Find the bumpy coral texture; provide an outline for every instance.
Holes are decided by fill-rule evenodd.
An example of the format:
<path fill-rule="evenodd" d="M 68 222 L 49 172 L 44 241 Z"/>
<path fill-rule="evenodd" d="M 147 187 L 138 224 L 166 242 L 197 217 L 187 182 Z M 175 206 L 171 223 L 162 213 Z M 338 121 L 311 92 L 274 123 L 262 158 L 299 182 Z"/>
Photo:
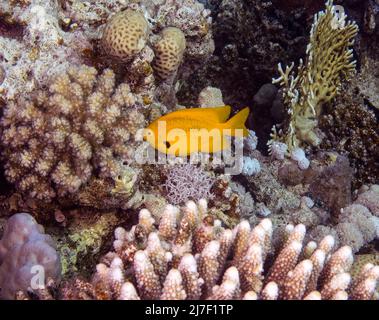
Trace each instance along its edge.
<path fill-rule="evenodd" d="M 48 90 L 40 90 L 31 96 L 21 96 L 16 102 L 10 101 L 5 109 L 1 122 L 2 130 L 2 144 L 4 148 L 5 174 L 8 180 L 16 185 L 17 189 L 39 199 L 47 199 L 77 192 L 82 185 L 86 183 L 93 174 L 103 178 L 109 177 L 114 179 L 121 175 L 124 167 L 122 162 L 127 160 L 130 149 L 126 144 L 138 127 L 144 127 L 144 118 L 137 110 L 130 108 L 142 103 L 140 97 L 132 93 L 127 82 L 115 87 L 115 75 L 111 69 L 104 70 L 99 76 L 95 68 L 84 66 L 72 67 L 67 72 L 60 75 L 53 81 Z"/>
<path fill-rule="evenodd" d="M 181 213 L 178 208 L 169 205 L 165 208 L 159 224 L 153 219 L 149 211 L 145 209 L 140 211 L 139 222 L 128 231 L 118 227 L 115 232 L 114 251 L 107 254 L 97 266 L 91 283 L 77 279 L 66 284 L 61 291 L 62 298 L 139 300 L 140 299 L 168 299 L 172 300 L 189 299 L 214 299 L 218 300 L 237 299 L 291 300 L 298 299 L 316 300 L 325 299 L 369 299 L 373 296 L 379 276 L 379 267 L 369 263 L 363 267 L 353 283 L 349 271 L 353 263 L 353 255 L 350 247 L 344 246 L 335 251 L 333 237 L 328 236 L 318 243 L 312 242 L 302 245 L 306 231 L 304 225 L 288 225 L 276 253 L 271 241 L 273 229 L 270 219 L 263 219 L 253 230 L 247 221 L 242 221 L 232 230 L 221 227 L 220 223 L 207 215 L 207 205 L 205 200 L 200 200 L 197 206 L 194 202 L 188 202 Z"/>
<path fill-rule="evenodd" d="M 161 79 L 165 79 L 169 78 L 174 75 L 177 71 L 182 61 L 183 57 L 186 47 L 186 41 L 184 33 L 180 29 L 173 27 L 168 27 L 163 30 L 160 35 L 160 38 L 157 42 L 154 47 L 155 56 L 154 65 L 154 69 L 157 75 Z"/>
<path fill-rule="evenodd" d="M 42 226 L 37 223 L 33 217 L 26 213 L 18 213 L 9 218 L 6 225 L 2 239 L 0 241 L 0 297 L 3 299 L 14 299 L 17 291 L 22 290 L 27 291 L 32 285 L 31 280 L 38 272 L 32 268 L 38 266 L 44 268 L 43 283 L 37 282 L 37 284 L 42 285 L 46 284 L 47 280 L 50 278 L 57 282 L 60 278 L 61 265 L 59 256 L 55 248 L 55 244 L 50 236 L 45 234 Z"/>
<path fill-rule="evenodd" d="M 105 52 L 110 55 L 122 60 L 129 60 L 132 58 L 142 50 L 146 44 L 149 31 L 149 27 L 145 17 L 140 13 L 129 9 L 118 13 L 109 20 L 103 33 L 102 42 Z"/>
<path fill-rule="evenodd" d="M 310 35 L 310 40 L 307 50 L 307 58 L 305 64 L 301 61 L 296 76 L 292 71 L 295 65 L 287 66 L 284 71 L 279 63 L 280 77 L 272 82 L 282 85 L 284 102 L 288 110 L 289 118 L 279 130 L 274 127 L 272 136 L 273 140 L 287 143 L 290 152 L 294 148 L 304 145 L 319 145 L 321 141 L 314 130 L 318 124 L 318 118 L 321 113 L 323 104 L 332 100 L 336 95 L 341 85 L 342 81 L 349 78 L 355 70 L 355 61 L 352 61 L 353 55 L 351 47 L 358 32 L 358 28 L 355 22 L 346 21 L 346 14 L 339 15 L 333 1 L 329 0 L 326 4 L 326 10 L 316 14 Z"/>
<path fill-rule="evenodd" d="M 377 117 L 373 111 L 369 109 L 363 98 L 355 93 L 352 89 L 348 89 L 344 94 L 337 98 L 336 103 L 328 107 L 325 115 L 320 118 L 320 128 L 325 132 L 326 136 L 321 145 L 321 148 L 330 149 L 334 149 L 340 152 L 347 154 L 352 165 L 356 170 L 354 175 L 353 186 L 358 189 L 363 183 L 374 183 L 378 180 L 379 174 L 379 167 L 377 159 L 379 158 L 379 129 Z"/>

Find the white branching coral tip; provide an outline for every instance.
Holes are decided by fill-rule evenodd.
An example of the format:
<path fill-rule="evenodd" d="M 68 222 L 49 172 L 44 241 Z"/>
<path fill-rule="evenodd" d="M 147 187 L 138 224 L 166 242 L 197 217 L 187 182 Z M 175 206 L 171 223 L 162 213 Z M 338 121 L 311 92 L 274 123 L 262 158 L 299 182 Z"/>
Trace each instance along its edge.
<path fill-rule="evenodd" d="M 264 300 L 277 300 L 279 295 L 279 290 L 278 285 L 274 282 L 269 282 L 263 289 L 261 295 L 261 299 Z"/>
<path fill-rule="evenodd" d="M 133 284 L 129 282 L 125 282 L 122 286 L 120 292 L 119 300 L 140 300 L 140 297 L 139 297 L 137 292 L 136 289 Z"/>
<path fill-rule="evenodd" d="M 344 272 L 345 273 L 341 273 L 337 274 L 331 278 L 331 280 L 324 285 L 322 291 L 321 289 L 321 293 L 322 299 L 330 299 L 336 292 L 341 291 L 345 291 L 349 286 L 351 280 L 351 276 L 348 273 Z"/>
<path fill-rule="evenodd" d="M 271 268 L 267 277 L 267 282 L 274 281 L 280 286 L 284 280 L 284 279 L 288 272 L 294 268 L 296 264 L 302 248 L 302 244 L 297 241 L 293 241 L 284 247 L 279 254 Z"/>
<path fill-rule="evenodd" d="M 311 260 L 304 260 L 296 266 L 294 270 L 289 272 L 286 277 L 283 286 L 283 299 L 290 300 L 298 300 L 302 298 L 305 292 L 307 284 L 312 272 L 313 266 Z"/>
<path fill-rule="evenodd" d="M 291 232 L 288 238 L 287 243 L 287 244 L 292 242 L 293 241 L 297 241 L 301 243 L 302 242 L 304 238 L 306 233 L 306 229 L 305 225 L 301 224 L 297 224 Z"/>
<path fill-rule="evenodd" d="M 347 246 L 343 246 L 335 252 L 332 255 L 328 261 L 321 275 L 323 283 L 328 283 L 332 278 L 334 276 L 341 273 L 349 271 L 353 263 L 354 258 L 351 247 Z"/>
<path fill-rule="evenodd" d="M 327 256 L 333 249 L 335 244 L 335 240 L 332 235 L 328 235 L 323 238 L 319 244 L 318 248 L 321 250 L 323 250 Z"/>
<path fill-rule="evenodd" d="M 218 241 L 213 240 L 207 244 L 204 249 L 201 253 L 199 260 L 199 272 L 204 281 L 204 287 L 206 294 L 210 294 L 212 291 L 212 289 L 216 282 L 218 278 L 219 274 L 219 264 L 217 258 L 219 253 L 220 245 Z"/>
<path fill-rule="evenodd" d="M 160 295 L 161 287 L 158 275 L 155 274 L 153 266 L 145 252 L 140 250 L 135 253 L 134 258 L 134 267 L 136 279 L 137 284 L 142 295 L 146 299 L 158 299 Z"/>
<path fill-rule="evenodd" d="M 253 291 L 248 291 L 248 292 L 244 294 L 243 299 L 244 300 L 258 300 L 258 295 Z"/>
<path fill-rule="evenodd" d="M 321 295 L 319 291 L 314 291 L 310 292 L 305 298 L 304 296 L 304 300 L 321 300 Z"/>
<path fill-rule="evenodd" d="M 183 282 L 181 274 L 177 269 L 171 269 L 168 274 L 164 283 L 161 298 L 163 300 L 185 300 L 186 298 L 186 293 L 183 286 Z"/>
<path fill-rule="evenodd" d="M 167 205 L 164 210 L 162 214 L 161 220 L 159 226 L 159 234 L 165 239 L 172 239 L 176 236 L 177 218 L 179 213 L 179 209 L 176 207 L 171 205 Z"/>
<path fill-rule="evenodd" d="M 139 224 L 144 226 L 145 227 L 147 232 L 149 232 L 153 229 L 153 225 L 155 221 L 151 214 L 149 210 L 145 209 L 141 209 L 139 213 Z"/>

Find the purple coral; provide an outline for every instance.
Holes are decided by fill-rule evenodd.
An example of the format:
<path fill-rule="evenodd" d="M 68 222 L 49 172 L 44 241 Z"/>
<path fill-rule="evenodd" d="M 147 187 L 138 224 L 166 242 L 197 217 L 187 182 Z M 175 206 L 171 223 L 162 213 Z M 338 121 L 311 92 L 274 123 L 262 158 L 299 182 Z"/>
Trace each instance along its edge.
<path fill-rule="evenodd" d="M 54 242 L 50 236 L 45 234 L 42 226 L 38 224 L 32 216 L 26 213 L 18 213 L 9 218 L 5 227 L 4 233 L 0 243 L 0 298 L 5 299 L 15 299 L 15 294 L 19 291 L 26 291 L 32 289 L 38 289 L 33 285 L 44 285 L 46 280 L 50 278 L 56 281 L 60 279 L 61 269 L 60 259 L 55 247 Z"/>
<path fill-rule="evenodd" d="M 167 192 L 167 198 L 169 202 L 175 205 L 182 204 L 189 200 L 197 201 L 203 198 L 212 198 L 211 188 L 213 185 L 215 180 L 199 167 L 198 167 L 188 163 L 181 165 L 177 165 L 168 171 L 167 179 L 164 185 Z"/>

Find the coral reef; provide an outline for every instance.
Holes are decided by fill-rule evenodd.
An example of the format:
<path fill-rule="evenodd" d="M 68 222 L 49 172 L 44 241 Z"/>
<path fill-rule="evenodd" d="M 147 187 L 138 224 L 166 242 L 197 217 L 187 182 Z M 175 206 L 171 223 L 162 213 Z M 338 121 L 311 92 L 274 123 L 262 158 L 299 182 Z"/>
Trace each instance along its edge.
<path fill-rule="evenodd" d="M 272 136 L 273 140 L 286 143 L 290 152 L 297 147 L 309 144 L 313 146 L 319 145 L 321 141 L 320 137 L 316 134 L 315 129 L 324 104 L 332 100 L 336 95 L 344 79 L 348 79 L 354 72 L 356 62 L 352 60 L 353 56 L 351 47 L 358 32 L 358 26 L 354 22 L 346 21 L 347 16 L 343 13 L 339 13 L 332 1 L 327 1 L 325 10 L 315 15 L 314 22 L 310 34 L 310 40 L 307 50 L 307 58 L 304 64 L 301 59 L 296 76 L 292 71 L 295 65 L 287 66 L 284 71 L 279 63 L 280 78 L 273 79 L 273 83 L 279 83 L 283 88 L 284 103 L 288 110 L 289 118 L 284 127 L 279 129 L 274 126 Z"/>
<path fill-rule="evenodd" d="M 123 176 L 123 170 L 127 170 L 124 165 L 131 157 L 132 147 L 125 144 L 132 138 L 137 129 L 144 126 L 144 116 L 135 108 L 142 104 L 140 95 L 133 93 L 126 82 L 115 87 L 115 74 L 108 68 L 99 76 L 95 68 L 84 66 L 73 67 L 56 78 L 50 86 L 48 92 L 41 90 L 30 96 L 24 96 L 7 104 L 1 121 L 2 131 L 3 159 L 5 159 L 5 174 L 8 180 L 16 185 L 18 189 L 34 197 L 47 200 L 55 197 L 77 192 L 96 173 L 99 177 L 116 179 Z"/>
<path fill-rule="evenodd" d="M 18 213 L 9 218 L 7 221 L 3 235 L 0 241 L 0 286 L 1 290 L 0 297 L 3 299 L 13 299 L 19 290 L 28 291 L 44 287 L 48 280 L 51 279 L 56 283 L 60 280 L 61 274 L 61 267 L 59 255 L 55 249 L 55 245 L 51 237 L 45 234 L 42 226 L 38 224 L 34 218 L 26 213 Z"/>
<path fill-rule="evenodd" d="M 378 242 L 379 238 L 378 85 L 379 4 L 374 0 L 237 1 L 233 0 L 63 0 L 0 1 L 0 238 L 0 299 L 86 299 L 144 299 L 183 300 L 206 299 L 285 300 L 354 300 L 379 298 Z M 250 111 L 246 124 L 248 135 L 242 139 L 230 138 L 231 149 L 213 153 L 195 152 L 188 157 L 166 156 L 152 149 L 141 129 L 170 112 L 192 108 L 230 106 L 233 115 L 243 108 Z M 198 127 L 186 118 L 176 126 Z M 206 114 L 195 122 L 209 121 Z"/>
<path fill-rule="evenodd" d="M 246 221 L 242 221 L 232 230 L 222 228 L 218 222 L 211 219 L 207 214 L 207 205 L 205 200 L 200 200 L 197 206 L 194 202 L 188 202 L 182 212 L 182 219 L 178 217 L 179 209 L 169 205 L 165 209 L 158 225 L 148 210 L 141 210 L 139 214 L 139 222 L 128 231 L 119 227 L 115 232 L 114 251 L 106 254 L 97 268 L 90 283 L 77 279 L 64 285 L 60 293 L 62 299 L 116 299 L 121 300 L 162 299 L 178 300 L 207 299 L 222 300 L 235 299 L 292 300 L 296 299 L 315 300 L 345 300 L 350 299 L 365 300 L 373 297 L 379 276 L 379 267 L 369 263 L 364 266 L 352 284 L 349 272 L 353 264 L 354 258 L 350 247 L 344 246 L 336 250 L 333 236 L 327 236 L 319 243 L 312 242 L 303 244 L 306 231 L 304 225 L 288 225 L 276 249 L 272 244 L 272 225 L 269 219 L 263 219 L 253 230 Z"/>

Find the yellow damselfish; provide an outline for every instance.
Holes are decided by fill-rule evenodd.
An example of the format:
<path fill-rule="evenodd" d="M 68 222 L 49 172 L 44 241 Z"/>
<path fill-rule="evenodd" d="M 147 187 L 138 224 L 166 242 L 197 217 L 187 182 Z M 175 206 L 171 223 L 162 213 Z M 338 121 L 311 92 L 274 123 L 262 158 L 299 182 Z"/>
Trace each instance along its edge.
<path fill-rule="evenodd" d="M 195 108 L 179 110 L 163 116 L 151 123 L 144 131 L 144 140 L 148 141 L 151 146 L 163 153 L 178 156 L 186 156 L 195 152 L 214 153 L 225 149 L 230 148 L 230 136 L 239 137 L 247 136 L 248 132 L 245 123 L 249 114 L 249 109 L 247 106 L 228 121 L 231 111 L 231 106 L 223 106 L 212 108 Z"/>

